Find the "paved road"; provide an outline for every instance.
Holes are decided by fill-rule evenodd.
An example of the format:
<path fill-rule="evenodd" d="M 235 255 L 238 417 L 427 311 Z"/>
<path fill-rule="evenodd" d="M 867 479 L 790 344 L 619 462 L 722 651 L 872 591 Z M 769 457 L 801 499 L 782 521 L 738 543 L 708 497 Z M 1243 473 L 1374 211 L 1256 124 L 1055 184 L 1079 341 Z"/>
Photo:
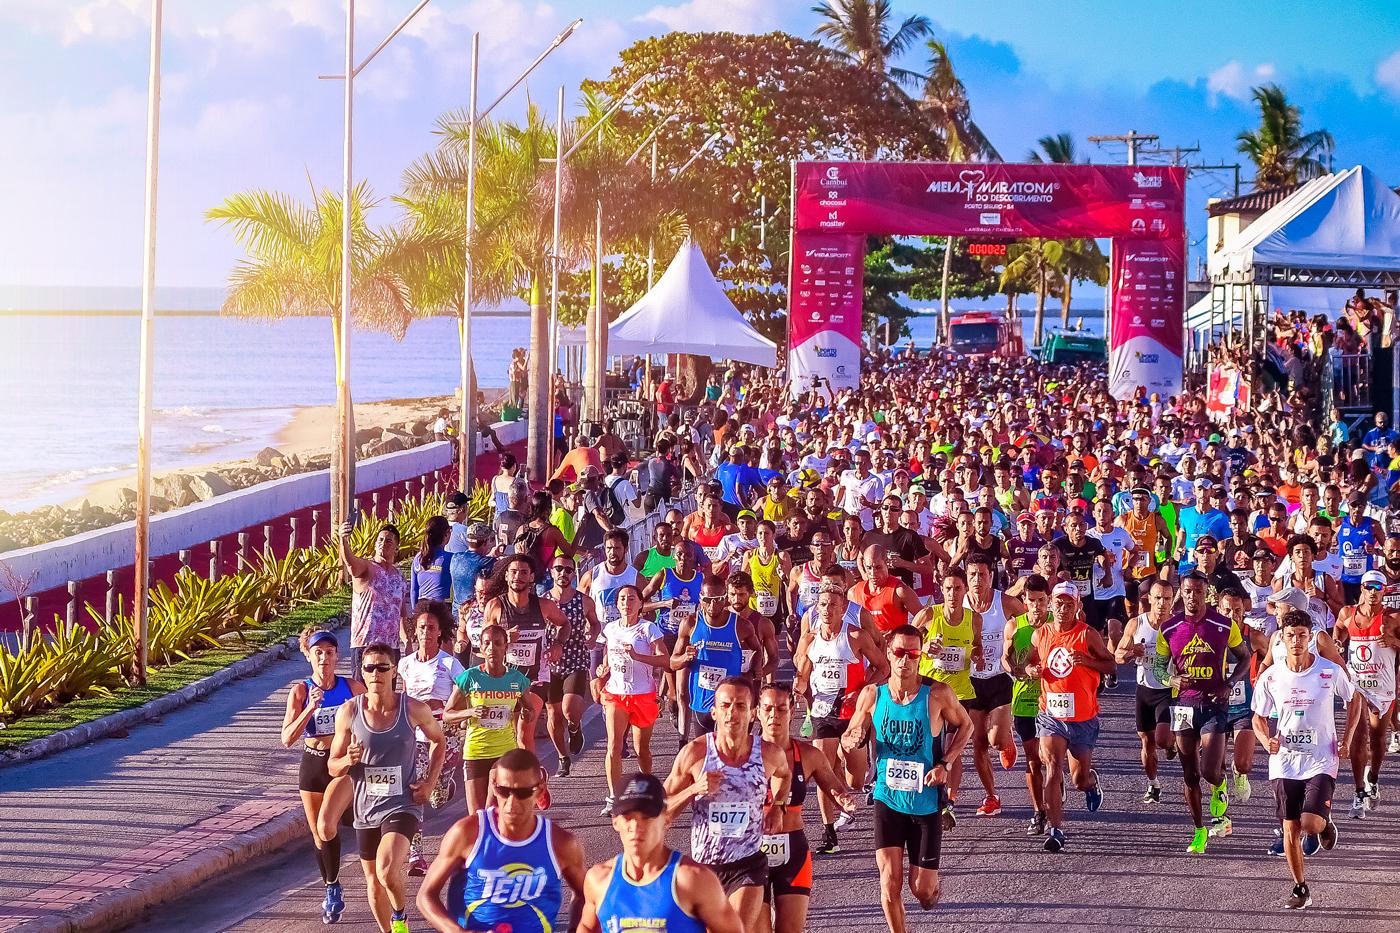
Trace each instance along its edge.
<path fill-rule="evenodd" d="M 1054 922 L 1087 930 L 1334 931 L 1352 933 L 1400 930 L 1400 800 L 1394 791 L 1371 818 L 1358 822 L 1342 818 L 1339 848 L 1309 862 L 1316 907 L 1297 914 L 1277 906 L 1290 887 L 1284 862 L 1263 855 L 1272 823 L 1272 799 L 1267 782 L 1256 780 L 1256 799 L 1233 807 L 1235 836 L 1214 842 L 1205 858 L 1185 855 L 1190 833 L 1173 763 L 1164 768 L 1166 802 L 1155 807 L 1138 803 L 1141 787 L 1131 726 L 1129 685 L 1125 684 L 1107 699 L 1099 771 L 1108 792 L 1103 810 L 1090 817 L 1077 793 L 1069 795 L 1071 848 L 1061 855 L 1048 855 L 1024 835 L 1027 802 L 1021 772 L 997 774 L 1006 810 L 1002 817 L 979 820 L 968 814 L 944 842 L 944 903 L 929 915 L 911 914 L 911 929 L 1024 930 Z M 151 913 L 134 928 L 159 933 L 324 931 L 319 918 L 320 889 L 308 844 L 202 888 Z M 817 933 L 877 933 L 884 928 L 876 894 L 869 819 L 864 815 L 843 837 L 843 853 L 819 859 L 809 929 Z M 580 834 L 591 859 L 614 854 L 617 841 L 596 810 L 604 791 L 600 762 L 601 723 L 594 721 L 588 730 L 590 747 L 570 780 L 555 782 L 555 816 Z M 261 772 L 274 760 L 292 781 L 293 757 L 274 750 L 274 722 L 267 715 L 242 718 L 242 746 L 268 752 L 265 760 L 229 762 L 232 766 Z M 345 874 L 348 909 L 339 929 L 352 933 L 374 931 L 363 903 L 363 887 L 347 850 Z M 457 803 L 428 823 L 432 845 L 458 812 Z M 658 769 L 669 765 L 672 742 L 665 724 L 658 728 Z M 1337 801 L 1343 809 L 1350 801 L 1346 773 Z M 686 835 L 678 826 L 671 840 L 684 848 Z"/>

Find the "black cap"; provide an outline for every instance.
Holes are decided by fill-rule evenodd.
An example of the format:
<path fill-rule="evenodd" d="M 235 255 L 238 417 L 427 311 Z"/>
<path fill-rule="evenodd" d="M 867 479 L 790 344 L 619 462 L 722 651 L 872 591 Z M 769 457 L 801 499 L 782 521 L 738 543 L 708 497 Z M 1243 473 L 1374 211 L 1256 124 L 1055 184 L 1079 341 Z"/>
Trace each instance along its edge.
<path fill-rule="evenodd" d="M 451 494 L 447 499 L 445 504 L 451 506 L 455 506 L 459 508 L 463 508 L 467 506 L 470 500 L 469 496 L 463 492 L 458 491 Z"/>
<path fill-rule="evenodd" d="M 652 774 L 636 773 L 628 778 L 623 790 L 613 799 L 612 814 L 618 816 L 633 812 L 640 812 L 650 818 L 658 817 L 665 809 L 666 795 L 662 781 Z"/>

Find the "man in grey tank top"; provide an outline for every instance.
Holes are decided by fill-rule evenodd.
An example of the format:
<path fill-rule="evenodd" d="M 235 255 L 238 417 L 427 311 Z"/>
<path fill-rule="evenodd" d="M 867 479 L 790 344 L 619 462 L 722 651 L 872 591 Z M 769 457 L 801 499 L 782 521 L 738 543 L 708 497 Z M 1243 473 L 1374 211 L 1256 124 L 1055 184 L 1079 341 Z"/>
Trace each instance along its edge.
<path fill-rule="evenodd" d="M 437 782 L 445 755 L 445 742 L 441 727 L 425 703 L 394 692 L 395 663 L 393 649 L 383 643 L 365 646 L 360 660 L 367 691 L 339 707 L 328 767 L 333 776 L 349 774 L 352 782 L 354 824 L 370 907 L 381 933 L 408 933 L 407 916 L 406 867 L 409 843 L 422 822 L 423 806 Z M 430 749 L 427 775 L 415 775 L 416 727 L 424 733 Z"/>

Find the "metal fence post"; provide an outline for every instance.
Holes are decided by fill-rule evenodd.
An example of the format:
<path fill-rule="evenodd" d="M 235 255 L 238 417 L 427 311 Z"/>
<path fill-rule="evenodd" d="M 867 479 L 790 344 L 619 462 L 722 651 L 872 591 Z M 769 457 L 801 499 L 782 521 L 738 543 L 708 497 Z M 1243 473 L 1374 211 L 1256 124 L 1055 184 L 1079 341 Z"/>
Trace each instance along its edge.
<path fill-rule="evenodd" d="M 106 623 L 110 624 L 115 614 L 116 609 L 117 589 L 116 583 L 117 575 L 116 570 L 108 570 L 106 574 L 106 586 L 104 616 Z"/>
<path fill-rule="evenodd" d="M 219 561 L 220 557 L 220 543 L 218 539 L 214 539 L 209 542 L 210 557 L 209 562 L 209 569 L 208 580 L 213 581 L 219 579 L 220 573 Z"/>
<path fill-rule="evenodd" d="M 71 632 L 77 624 L 79 581 L 68 580 L 67 584 L 68 600 L 66 607 L 65 622 L 66 631 Z"/>

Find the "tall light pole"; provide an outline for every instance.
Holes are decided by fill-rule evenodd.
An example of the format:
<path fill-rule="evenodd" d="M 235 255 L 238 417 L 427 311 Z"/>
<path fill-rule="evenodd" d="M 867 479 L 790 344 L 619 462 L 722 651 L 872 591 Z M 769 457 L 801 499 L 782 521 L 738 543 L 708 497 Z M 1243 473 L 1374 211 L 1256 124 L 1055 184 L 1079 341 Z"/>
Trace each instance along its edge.
<path fill-rule="evenodd" d="M 149 518 L 152 490 L 151 457 L 155 264 L 161 75 L 163 0 L 151 0 L 151 46 L 148 83 L 148 130 L 145 187 L 144 256 L 143 265 L 138 394 L 137 505 L 135 524 L 133 615 L 134 640 L 133 679 L 138 685 L 146 683 L 148 655 L 148 626 L 147 595 L 149 587 Z"/>
<path fill-rule="evenodd" d="M 475 194 L 476 144 L 478 125 L 485 118 L 582 24 L 583 20 L 578 17 L 557 35 L 550 45 L 484 110 L 478 112 L 476 103 L 478 90 L 479 33 L 473 34 L 469 100 L 467 190 L 463 298 L 460 328 L 460 375 L 463 395 L 459 431 L 459 488 L 469 495 L 475 484 L 474 468 L 475 448 L 475 394 L 471 389 L 474 379 L 474 362 L 471 355 L 471 317 L 473 278 L 472 252 L 475 223 Z"/>

